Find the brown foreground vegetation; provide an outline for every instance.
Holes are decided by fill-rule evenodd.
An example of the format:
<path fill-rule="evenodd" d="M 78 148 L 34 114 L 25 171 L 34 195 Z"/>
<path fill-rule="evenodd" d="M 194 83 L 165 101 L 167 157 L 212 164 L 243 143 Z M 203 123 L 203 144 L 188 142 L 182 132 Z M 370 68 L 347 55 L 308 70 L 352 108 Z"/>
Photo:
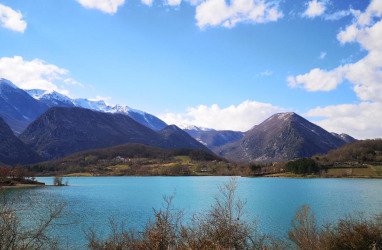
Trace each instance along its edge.
<path fill-rule="evenodd" d="M 111 221 L 111 234 L 105 238 L 97 234 L 96 230 L 92 229 L 87 232 L 89 248 L 94 250 L 119 249 L 300 249 L 304 250 L 325 249 L 382 249 L 382 220 L 380 216 L 370 219 L 351 217 L 340 219 L 336 224 L 327 224 L 319 227 L 314 216 L 308 206 L 304 206 L 297 212 L 289 234 L 289 240 L 279 240 L 268 235 L 262 234 L 257 228 L 255 223 L 248 222 L 244 219 L 243 208 L 245 203 L 236 197 L 236 181 L 231 179 L 231 182 L 221 187 L 220 192 L 210 210 L 205 213 L 195 215 L 190 222 L 185 223 L 182 212 L 174 209 L 172 205 L 172 197 L 165 197 L 163 208 L 158 211 L 154 210 L 155 220 L 149 223 L 142 232 L 130 230 L 122 224 Z"/>
<path fill-rule="evenodd" d="M 3 190 L 0 193 L 0 250 L 16 250 L 39 249 L 58 249 L 58 240 L 50 235 L 49 231 L 56 221 L 62 214 L 64 208 L 64 204 L 45 204 L 44 213 L 40 215 L 32 210 L 32 203 L 20 207 L 20 201 L 22 198 L 25 202 L 25 197 L 20 197 L 16 195 L 11 196 Z"/>

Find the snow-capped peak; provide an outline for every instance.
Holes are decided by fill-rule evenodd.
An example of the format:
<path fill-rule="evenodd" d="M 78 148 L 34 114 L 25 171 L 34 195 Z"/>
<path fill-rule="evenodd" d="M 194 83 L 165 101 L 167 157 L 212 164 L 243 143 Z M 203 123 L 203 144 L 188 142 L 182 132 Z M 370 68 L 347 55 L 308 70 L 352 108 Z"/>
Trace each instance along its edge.
<path fill-rule="evenodd" d="M 27 93 L 35 99 L 39 99 L 37 100 L 41 99 L 41 97 L 45 95 L 48 91 L 39 89 L 28 89 L 30 90 L 25 90 Z"/>
<path fill-rule="evenodd" d="M 187 130 L 202 131 L 214 131 L 214 129 L 202 127 L 200 127 L 193 125 L 188 125 L 184 126 L 179 126 L 183 129 Z"/>
<path fill-rule="evenodd" d="M 131 109 L 131 108 L 127 106 L 119 105 L 118 104 L 112 107 L 112 108 L 115 113 L 128 113 Z"/>
<path fill-rule="evenodd" d="M 109 106 L 102 100 L 91 100 L 83 98 L 77 98 L 79 99 L 74 99 L 73 102 L 75 106 L 93 110 L 97 111 L 106 112 L 113 112 L 113 108 Z"/>
<path fill-rule="evenodd" d="M 50 107 L 58 106 L 73 107 L 79 107 L 89 109 L 96 111 L 110 113 L 120 113 L 125 114 L 129 116 L 133 119 L 142 124 L 150 128 L 155 130 L 159 130 L 168 125 L 162 121 L 158 118 L 145 112 L 139 110 L 133 109 L 127 106 L 120 105 L 116 105 L 112 106 L 107 104 L 104 100 L 94 100 L 82 98 L 73 99 L 63 94 L 53 91 L 47 91 L 39 89 L 33 89 L 31 90 L 26 90 L 26 92 L 34 98 L 43 102 Z"/>

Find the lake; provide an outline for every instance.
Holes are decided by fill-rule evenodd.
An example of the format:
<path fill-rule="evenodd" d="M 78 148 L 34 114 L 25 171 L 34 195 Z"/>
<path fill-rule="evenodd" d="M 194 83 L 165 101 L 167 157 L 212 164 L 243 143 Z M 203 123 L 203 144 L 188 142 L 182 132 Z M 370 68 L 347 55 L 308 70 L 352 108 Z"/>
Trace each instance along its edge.
<path fill-rule="evenodd" d="M 66 211 L 62 221 L 69 224 L 59 226 L 55 231 L 65 243 L 65 247 L 71 249 L 85 248 L 86 244 L 84 231 L 90 227 L 95 226 L 99 232 L 108 232 L 108 219 L 113 218 L 126 221 L 133 228 L 141 228 L 153 217 L 152 209 L 161 207 L 163 195 L 175 195 L 174 203 L 175 207 L 184 211 L 185 216 L 189 218 L 192 214 L 207 210 L 213 202 L 219 186 L 229 181 L 230 177 L 72 177 L 66 179 L 70 186 L 64 187 L 46 187 L 18 190 L 13 192 L 25 192 L 35 200 L 39 201 L 36 206 L 43 206 L 50 200 L 66 202 Z M 297 209 L 304 204 L 310 205 L 320 223 L 330 222 L 344 216 L 358 212 L 363 212 L 367 216 L 382 213 L 382 180 L 372 179 L 300 179 L 278 178 L 238 178 L 238 195 L 241 199 L 246 201 L 246 215 L 249 220 L 255 220 L 262 232 L 268 233 L 280 237 L 285 237 Z M 53 178 L 37 178 L 47 184 L 52 184 Z"/>

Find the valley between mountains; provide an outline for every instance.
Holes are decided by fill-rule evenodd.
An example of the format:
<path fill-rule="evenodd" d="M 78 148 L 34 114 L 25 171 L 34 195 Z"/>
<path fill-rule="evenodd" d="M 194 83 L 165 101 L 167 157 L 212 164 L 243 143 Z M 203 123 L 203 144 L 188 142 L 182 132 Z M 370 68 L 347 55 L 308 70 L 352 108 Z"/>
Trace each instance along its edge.
<path fill-rule="evenodd" d="M 23 165 L 34 172 L 48 174 L 128 175 L 270 175 L 285 172 L 287 162 L 308 158 L 321 165 L 320 173 L 337 164 L 336 168 L 378 168 L 370 172 L 373 177 L 378 177 L 382 151 L 380 140 L 367 141 L 372 159 L 343 159 L 338 161 L 331 159 L 324 164 L 322 156 L 349 145 L 355 150 L 362 145 L 350 135 L 331 133 L 293 112 L 275 114 L 246 132 L 225 130 L 221 131 L 191 126 L 182 129 L 174 125 L 169 125 L 152 114 L 121 105 L 109 106 L 103 101 L 95 101 L 84 99 L 73 99 L 56 92 L 49 92 L 37 89 L 29 90 L 20 89 L 6 79 L 0 79 L 0 163 L 8 166 Z"/>

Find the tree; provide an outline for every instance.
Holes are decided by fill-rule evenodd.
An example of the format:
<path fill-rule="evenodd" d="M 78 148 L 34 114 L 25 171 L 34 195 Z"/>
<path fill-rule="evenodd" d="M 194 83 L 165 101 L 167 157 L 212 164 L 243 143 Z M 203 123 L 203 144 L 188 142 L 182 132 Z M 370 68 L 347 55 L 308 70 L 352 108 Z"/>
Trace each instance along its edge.
<path fill-rule="evenodd" d="M 53 181 L 53 185 L 56 186 L 67 186 L 68 184 L 68 182 L 64 183 L 63 177 L 59 176 L 55 176 Z"/>
<path fill-rule="evenodd" d="M 298 159 L 293 161 L 289 161 L 286 165 L 286 169 L 289 173 L 290 172 L 297 174 L 306 174 L 317 173 L 321 170 L 320 169 L 318 165 L 313 159 L 309 158 L 301 158 L 303 159 Z"/>

